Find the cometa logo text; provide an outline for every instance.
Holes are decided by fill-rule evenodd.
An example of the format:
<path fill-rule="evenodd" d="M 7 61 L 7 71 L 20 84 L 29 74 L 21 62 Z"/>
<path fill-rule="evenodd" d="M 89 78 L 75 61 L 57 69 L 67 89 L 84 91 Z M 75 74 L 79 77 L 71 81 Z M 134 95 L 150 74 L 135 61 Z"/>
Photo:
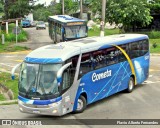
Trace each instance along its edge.
<path fill-rule="evenodd" d="M 92 81 L 95 82 L 108 77 L 111 76 L 112 72 L 112 71 L 107 69 L 107 71 L 100 73 L 97 74 L 95 73 L 92 74 Z"/>

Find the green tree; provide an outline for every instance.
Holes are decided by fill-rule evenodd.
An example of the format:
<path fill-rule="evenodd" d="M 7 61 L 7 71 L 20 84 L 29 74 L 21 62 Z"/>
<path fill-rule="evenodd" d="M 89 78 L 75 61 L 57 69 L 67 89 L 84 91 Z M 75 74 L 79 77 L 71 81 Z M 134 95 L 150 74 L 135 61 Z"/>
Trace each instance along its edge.
<path fill-rule="evenodd" d="M 138 22 L 141 26 L 145 26 L 149 24 L 151 22 L 152 18 L 150 15 L 150 8 L 146 5 L 148 5 L 147 0 L 107 0 L 106 7 L 106 21 L 107 21 L 112 24 L 113 23 L 117 24 L 122 24 L 122 28 L 125 30 L 134 26 L 134 24 Z M 99 15 L 101 15 L 100 11 L 101 9 L 101 5 L 100 1 L 98 4 L 96 0 L 91 0 L 91 5 L 90 3 L 91 9 L 92 9 L 94 13 L 98 13 L 99 11 Z"/>
<path fill-rule="evenodd" d="M 0 4 L 0 13 L 3 13 L 4 9 L 4 6 L 1 2 Z"/>
<path fill-rule="evenodd" d="M 151 10 L 151 14 L 159 14 L 160 12 L 160 0 L 151 0 L 153 1 L 149 1 L 148 6 L 150 9 Z"/>
<path fill-rule="evenodd" d="M 26 15 L 30 12 L 31 8 L 31 5 L 30 7 L 29 2 L 34 1 L 32 0 L 5 0 L 4 3 L 5 18 L 5 19 L 14 18 L 24 17 L 24 15 Z M 0 0 L 2 1 L 4 0 Z"/>
<path fill-rule="evenodd" d="M 48 16 L 52 15 L 52 11 L 51 13 L 48 8 L 42 7 L 41 8 L 37 8 L 37 9 L 33 11 L 34 20 L 43 21 L 47 21 L 48 20 Z"/>
<path fill-rule="evenodd" d="M 78 9 L 79 3 L 78 1 L 68 0 L 64 0 L 64 6 L 65 4 L 64 10 L 65 14 L 69 14 L 67 15 L 75 13 Z M 55 6 L 55 10 L 59 10 L 57 12 L 57 14 L 62 14 L 62 7 L 61 0 L 60 1 L 60 3 L 57 3 Z"/>
<path fill-rule="evenodd" d="M 151 23 L 152 17 L 150 15 L 150 10 L 147 6 L 147 4 L 148 4 L 146 0 L 120 0 L 122 1 L 116 0 L 108 0 L 106 12 L 106 17 L 108 22 L 110 23 L 121 24 L 123 25 L 123 29 L 126 29 L 131 27 L 137 22 L 143 26 L 149 25 L 150 21 Z"/>

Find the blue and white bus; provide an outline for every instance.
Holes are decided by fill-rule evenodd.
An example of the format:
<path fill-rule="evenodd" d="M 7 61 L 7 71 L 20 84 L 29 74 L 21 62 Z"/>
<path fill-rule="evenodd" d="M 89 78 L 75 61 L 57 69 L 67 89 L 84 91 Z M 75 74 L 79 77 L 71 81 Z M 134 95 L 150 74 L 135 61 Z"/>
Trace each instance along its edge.
<path fill-rule="evenodd" d="M 139 34 L 122 34 L 118 35 L 115 35 L 103 37 L 89 37 L 77 40 L 44 46 L 33 51 L 29 54 L 25 58 L 24 62 L 16 66 L 12 71 L 13 75 L 15 70 L 19 65 L 21 67 L 20 71 L 19 82 L 18 86 L 19 92 L 18 100 L 19 108 L 21 112 L 41 114 L 48 115 L 55 115 L 60 116 L 72 112 L 83 112 L 87 105 L 95 102 L 112 95 L 123 90 L 126 90 L 131 93 L 135 86 L 142 83 L 148 78 L 149 72 L 150 57 L 148 36 Z"/>
<path fill-rule="evenodd" d="M 57 15 L 53 16 L 49 16 L 48 22 L 49 24 L 49 35 L 55 44 L 56 43 L 57 43 L 65 41 L 76 40 L 74 39 L 84 38 L 88 36 L 88 31 L 86 21 L 81 19 L 76 18 L 66 15 Z"/>

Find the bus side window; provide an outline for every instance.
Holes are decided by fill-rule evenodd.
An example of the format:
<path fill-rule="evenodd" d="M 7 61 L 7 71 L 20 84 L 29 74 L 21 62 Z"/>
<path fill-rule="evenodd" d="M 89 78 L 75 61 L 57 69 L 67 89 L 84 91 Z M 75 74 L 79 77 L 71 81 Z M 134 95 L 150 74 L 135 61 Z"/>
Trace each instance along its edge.
<path fill-rule="evenodd" d="M 122 52 L 122 51 L 119 50 L 118 56 L 119 58 L 119 62 L 122 62 L 127 60 L 125 56 Z M 129 51 L 128 44 L 123 44 L 125 45 L 120 45 L 120 46 L 128 55 Z"/>
<path fill-rule="evenodd" d="M 92 66 L 91 56 L 90 53 L 85 53 L 87 54 L 83 54 L 81 59 L 80 70 L 80 76 L 78 77 L 80 77 L 87 73 L 93 69 Z"/>
<path fill-rule="evenodd" d="M 114 47 L 106 49 L 106 55 L 105 58 L 107 67 L 109 65 L 111 65 L 117 63 L 118 63 L 118 55 L 119 51 L 118 53 L 119 50 Z"/>
<path fill-rule="evenodd" d="M 139 48 L 139 42 L 133 42 L 135 43 L 131 43 L 130 46 L 130 58 L 132 59 L 140 56 L 139 51 L 140 51 Z"/>
<path fill-rule="evenodd" d="M 93 54 L 92 64 L 94 68 L 94 69 L 98 69 L 104 67 L 105 67 L 105 57 L 104 50 L 101 50 L 97 51 L 93 52 L 92 56 Z"/>
<path fill-rule="evenodd" d="M 140 52 L 140 56 L 142 56 L 146 54 L 149 50 L 149 44 L 148 40 L 141 40 L 143 41 L 139 41 Z"/>

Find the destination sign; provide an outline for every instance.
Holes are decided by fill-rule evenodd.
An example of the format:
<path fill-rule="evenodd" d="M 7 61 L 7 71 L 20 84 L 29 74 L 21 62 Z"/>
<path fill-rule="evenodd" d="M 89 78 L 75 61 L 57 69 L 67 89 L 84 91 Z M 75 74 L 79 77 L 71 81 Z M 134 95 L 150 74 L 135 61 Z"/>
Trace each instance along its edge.
<path fill-rule="evenodd" d="M 71 22 L 66 24 L 68 25 L 66 26 L 78 25 L 83 25 L 85 23 L 83 22 Z"/>

